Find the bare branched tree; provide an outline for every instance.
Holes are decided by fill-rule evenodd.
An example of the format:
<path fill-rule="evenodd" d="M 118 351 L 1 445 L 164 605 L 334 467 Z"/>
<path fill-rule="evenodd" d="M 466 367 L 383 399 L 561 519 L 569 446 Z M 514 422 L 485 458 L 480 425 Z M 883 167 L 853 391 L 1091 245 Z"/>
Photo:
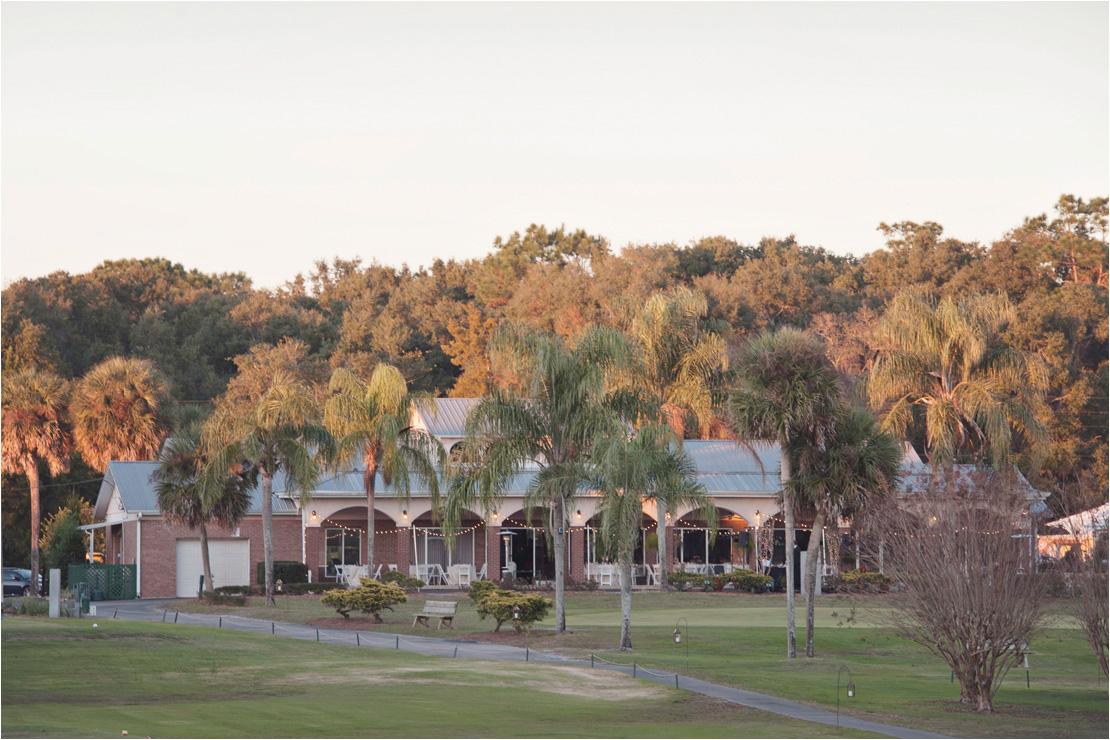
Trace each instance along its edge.
<path fill-rule="evenodd" d="M 984 472 L 956 474 L 951 469 L 937 473 L 921 494 L 887 504 L 876 519 L 885 533 L 885 570 L 898 583 L 888 622 L 896 634 L 917 643 L 944 660 L 960 683 L 960 703 L 974 704 L 977 711 L 991 712 L 994 693 L 1009 670 L 1023 662 L 1030 642 L 1044 621 L 1044 602 L 1041 585 L 1031 567 L 1023 517 L 1028 508 L 1026 499 L 1015 493 L 1007 475 Z"/>
<path fill-rule="evenodd" d="M 1110 626 L 1110 590 L 1108 586 L 1107 548 L 1107 512 L 1105 506 L 1081 512 L 1063 519 L 1061 523 L 1072 543 L 1069 556 L 1059 562 L 1070 583 L 1070 597 L 1065 602 L 1065 608 L 1081 626 L 1089 645 L 1096 655 L 1103 674 L 1108 676 L 1108 630 Z"/>

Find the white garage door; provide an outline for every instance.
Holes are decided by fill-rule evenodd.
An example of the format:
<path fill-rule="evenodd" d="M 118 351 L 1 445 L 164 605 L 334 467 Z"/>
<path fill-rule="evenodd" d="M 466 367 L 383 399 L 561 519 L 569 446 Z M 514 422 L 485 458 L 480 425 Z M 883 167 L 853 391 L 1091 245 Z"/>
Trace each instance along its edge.
<path fill-rule="evenodd" d="M 211 588 L 230 585 L 245 585 L 250 584 L 249 539 L 210 539 L 208 543 L 209 547 L 210 561 L 214 583 Z M 176 597 L 195 597 L 199 586 L 199 579 L 203 572 L 200 544 L 200 539 L 178 539 L 176 545 Z"/>

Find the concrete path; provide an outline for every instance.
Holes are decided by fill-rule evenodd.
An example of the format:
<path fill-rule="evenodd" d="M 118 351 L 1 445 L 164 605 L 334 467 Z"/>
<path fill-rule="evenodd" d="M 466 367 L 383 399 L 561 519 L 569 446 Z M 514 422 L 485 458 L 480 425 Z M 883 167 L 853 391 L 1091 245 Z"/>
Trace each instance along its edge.
<path fill-rule="evenodd" d="M 797 719 L 881 734 L 897 738 L 920 739 L 949 737 L 940 734 L 859 719 L 767 695 L 712 683 L 672 673 L 661 673 L 636 666 L 615 664 L 599 659 L 572 659 L 523 648 L 472 641 L 372 632 L 359 632 L 348 630 L 320 629 L 303 625 L 225 615 L 221 616 L 162 610 L 171 600 L 98 602 L 96 619 L 112 618 L 214 627 L 342 645 L 396 649 L 430 656 L 535 662 L 582 666 L 615 671 L 638 678 L 691 691 L 741 705 Z"/>

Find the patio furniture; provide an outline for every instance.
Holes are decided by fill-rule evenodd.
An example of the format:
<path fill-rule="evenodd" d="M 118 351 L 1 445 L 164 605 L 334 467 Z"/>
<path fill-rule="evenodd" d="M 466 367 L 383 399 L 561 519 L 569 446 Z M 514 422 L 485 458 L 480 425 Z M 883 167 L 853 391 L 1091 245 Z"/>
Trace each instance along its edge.
<path fill-rule="evenodd" d="M 362 565 L 348 565 L 344 567 L 344 578 L 349 588 L 358 588 L 361 584 L 361 578 L 368 577 L 368 566 Z"/>
<path fill-rule="evenodd" d="M 430 626 L 428 622 L 429 618 L 438 618 L 439 621 L 437 629 L 441 629 L 445 622 L 449 628 L 453 629 L 453 621 L 457 608 L 457 602 L 449 601 L 432 601 L 430 600 L 425 602 L 423 611 L 414 616 L 413 628 L 420 622 L 426 629 Z"/>
<path fill-rule="evenodd" d="M 469 564 L 457 564 L 450 567 L 450 580 L 460 587 L 469 587 L 474 577 L 473 570 L 473 566 Z"/>
<path fill-rule="evenodd" d="M 389 564 L 388 567 L 389 571 L 398 571 L 398 566 L 395 564 Z"/>
<path fill-rule="evenodd" d="M 597 569 L 598 573 L 599 586 L 613 586 L 614 565 L 599 565 Z"/>
<path fill-rule="evenodd" d="M 478 571 L 477 575 L 476 580 L 487 580 L 487 564 L 483 564 L 482 568 Z"/>
<path fill-rule="evenodd" d="M 376 580 L 380 580 L 383 566 L 379 563 L 377 567 L 373 576 L 372 577 Z"/>
<path fill-rule="evenodd" d="M 509 561 L 503 569 L 502 567 L 501 577 L 503 581 L 507 577 L 512 579 L 516 579 L 517 567 L 515 561 Z"/>

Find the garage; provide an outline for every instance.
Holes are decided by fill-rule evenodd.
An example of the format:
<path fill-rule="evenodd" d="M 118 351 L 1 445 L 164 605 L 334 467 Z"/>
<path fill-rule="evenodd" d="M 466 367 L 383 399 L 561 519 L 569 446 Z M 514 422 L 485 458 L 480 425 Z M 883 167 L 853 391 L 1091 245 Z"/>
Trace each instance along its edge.
<path fill-rule="evenodd" d="M 246 585 L 250 583 L 249 555 L 250 540 L 241 539 L 210 539 L 208 543 L 214 588 L 231 585 Z M 200 539 L 178 539 L 176 543 L 176 596 L 187 598 L 196 596 L 198 590 L 200 577 L 203 573 Z"/>

